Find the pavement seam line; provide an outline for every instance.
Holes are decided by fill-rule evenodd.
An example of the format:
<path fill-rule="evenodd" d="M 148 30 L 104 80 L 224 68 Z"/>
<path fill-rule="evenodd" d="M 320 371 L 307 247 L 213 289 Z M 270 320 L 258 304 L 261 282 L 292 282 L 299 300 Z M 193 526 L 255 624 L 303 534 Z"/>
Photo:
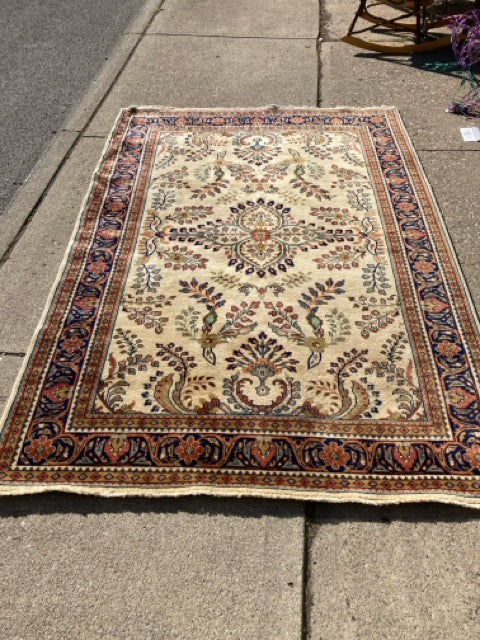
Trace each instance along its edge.
<path fill-rule="evenodd" d="M 322 31 L 322 27 L 323 9 L 322 0 L 318 0 L 318 11 L 319 15 L 318 26 L 318 31 L 316 39 L 317 70 L 316 87 L 316 106 L 320 108 L 321 102 L 321 98 L 320 94 L 321 90 L 321 45 L 322 39 L 321 35 Z"/>
<path fill-rule="evenodd" d="M 73 149 L 77 143 L 81 135 L 79 134 L 68 148 L 53 174 L 47 182 L 29 213 L 23 221 L 20 227 L 14 236 L 3 254 L 0 258 L 0 268 L 6 263 L 14 249 L 22 237 L 24 233 L 46 196 L 59 173 L 70 156 Z"/>
<path fill-rule="evenodd" d="M 305 501 L 304 509 L 303 551 L 301 572 L 302 580 L 302 608 L 301 631 L 301 640 L 309 640 L 310 634 L 310 613 L 309 609 L 310 599 L 310 552 L 311 530 L 311 524 L 313 520 L 313 505 Z"/>
<path fill-rule="evenodd" d="M 116 83 L 146 34 L 156 16 L 161 10 L 167 0 L 161 0 L 155 10 L 153 11 L 134 45 L 107 87 L 98 103 L 90 114 L 87 121 L 64 153 L 55 170 L 42 189 L 38 197 L 2 255 L 0 257 L 0 268 L 3 266 L 22 237 L 25 231 L 44 200 L 56 178 L 70 157 L 79 140 L 95 117 L 109 95 Z M 60 130 L 74 133 L 66 127 Z M 125 32 L 124 37 L 128 36 Z"/>
<path fill-rule="evenodd" d="M 316 38 L 315 36 L 248 36 L 225 34 L 202 34 L 185 32 L 181 33 L 156 32 L 145 34 L 145 37 L 156 37 L 160 36 L 175 37 L 187 37 L 210 38 L 238 39 L 255 40 L 292 40 L 296 41 L 307 40 L 312 40 Z"/>
<path fill-rule="evenodd" d="M 79 133 L 80 136 L 85 137 L 95 137 L 83 135 L 107 99 L 116 83 L 130 61 L 144 37 L 147 35 L 147 32 L 158 13 L 159 13 L 167 0 L 161 0 L 160 3 L 150 16 L 142 32 L 138 34 L 139 36 L 135 44 L 131 49 L 128 55 L 125 59 L 104 93 L 102 97 L 90 115 L 87 121 Z M 72 145 L 72 148 L 76 143 L 77 139 Z"/>

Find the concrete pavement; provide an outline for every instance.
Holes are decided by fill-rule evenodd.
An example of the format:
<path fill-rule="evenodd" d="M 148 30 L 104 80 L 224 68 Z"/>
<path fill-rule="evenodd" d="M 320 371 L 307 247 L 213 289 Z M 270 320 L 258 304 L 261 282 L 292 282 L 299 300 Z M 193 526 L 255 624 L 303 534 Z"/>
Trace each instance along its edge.
<path fill-rule="evenodd" d="M 4 577 L 0 595 L 0 640 L 67 639 L 245 639 L 369 640 L 373 638 L 439 640 L 459 634 L 466 638 L 479 637 L 478 594 L 480 586 L 480 563 L 475 552 L 480 513 L 436 504 L 389 507 L 202 498 L 122 500 L 51 494 L 0 499 L 0 560 Z M 440 204 L 474 299 L 480 309 L 480 242 L 476 217 L 480 195 L 478 145 L 462 143 L 459 129 L 466 121 L 444 112 L 444 105 L 459 92 L 459 79 L 423 70 L 425 59 L 376 59 L 339 42 L 357 1 L 303 0 L 295 5 L 287 0 L 168 0 L 147 2 L 141 24 L 128 29 L 117 56 L 94 84 L 13 207 L 6 213 L 0 271 L 0 407 L 5 401 L 43 307 L 94 168 L 119 108 L 133 103 L 183 106 L 340 105 L 398 105 Z M 48 232 L 53 224 L 58 233 L 53 241 Z"/>
<path fill-rule="evenodd" d="M 146 0 L 87 0 L 80 2 L 65 2 L 61 0 L 17 0 L 0 3 L 0 85 L 2 96 L 0 103 L 0 135 L 3 145 L 2 162 L 0 166 L 0 218 L 4 212 L 10 200 L 26 179 L 38 159 L 62 126 L 69 112 L 87 90 L 92 79 L 108 60 L 117 40 L 128 28 L 134 18 L 145 4 Z"/>

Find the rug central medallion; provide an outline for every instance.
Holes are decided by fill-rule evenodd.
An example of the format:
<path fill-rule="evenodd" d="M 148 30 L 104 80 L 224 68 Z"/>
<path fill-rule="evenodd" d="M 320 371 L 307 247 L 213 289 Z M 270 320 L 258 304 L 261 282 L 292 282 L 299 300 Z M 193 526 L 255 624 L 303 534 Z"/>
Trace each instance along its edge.
<path fill-rule="evenodd" d="M 226 222 L 221 219 L 185 229 L 168 229 L 168 241 L 188 241 L 202 244 L 206 248 L 213 247 L 215 251 L 220 247 L 225 247 L 229 266 L 233 266 L 238 271 L 245 268 L 245 275 L 256 274 L 263 278 L 267 272 L 277 276 L 278 270 L 286 272 L 287 266 L 292 266 L 296 246 L 307 251 L 309 246 L 316 247 L 315 242 L 323 241 L 322 234 L 311 228 L 306 227 L 304 222 L 296 223 L 293 217 L 288 215 L 291 210 L 273 201 L 266 202 L 260 197 L 256 203 L 249 201 L 231 208 L 232 213 Z"/>

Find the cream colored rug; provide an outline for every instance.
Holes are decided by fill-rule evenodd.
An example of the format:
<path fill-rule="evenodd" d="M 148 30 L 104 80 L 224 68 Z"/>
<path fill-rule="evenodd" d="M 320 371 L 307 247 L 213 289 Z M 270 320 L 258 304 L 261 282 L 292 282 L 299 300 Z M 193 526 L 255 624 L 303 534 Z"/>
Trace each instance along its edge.
<path fill-rule="evenodd" d="M 56 489 L 103 494 L 161 495 L 199 493 L 389 502 L 428 499 L 478 505 L 480 481 L 479 335 L 463 283 L 430 192 L 395 108 L 346 109 L 170 110 L 147 108 L 122 111 L 95 178 L 62 274 L 4 422 L 0 460 L 0 492 L 17 493 Z"/>

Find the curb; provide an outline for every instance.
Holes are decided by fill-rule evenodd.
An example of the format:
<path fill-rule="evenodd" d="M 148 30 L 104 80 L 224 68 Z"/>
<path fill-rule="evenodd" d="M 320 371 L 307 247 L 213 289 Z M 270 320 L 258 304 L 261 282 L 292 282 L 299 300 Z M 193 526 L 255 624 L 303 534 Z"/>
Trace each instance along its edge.
<path fill-rule="evenodd" d="M 2 232 L 0 236 L 0 266 L 7 260 L 11 252 L 23 233 L 65 161 L 73 150 L 78 140 L 99 108 L 136 48 L 144 36 L 151 22 L 162 6 L 165 0 L 148 0 L 132 24 L 128 28 L 97 76 L 91 83 L 79 105 L 77 105 L 59 132 L 52 140 L 34 167 L 19 191 L 0 220 Z"/>

